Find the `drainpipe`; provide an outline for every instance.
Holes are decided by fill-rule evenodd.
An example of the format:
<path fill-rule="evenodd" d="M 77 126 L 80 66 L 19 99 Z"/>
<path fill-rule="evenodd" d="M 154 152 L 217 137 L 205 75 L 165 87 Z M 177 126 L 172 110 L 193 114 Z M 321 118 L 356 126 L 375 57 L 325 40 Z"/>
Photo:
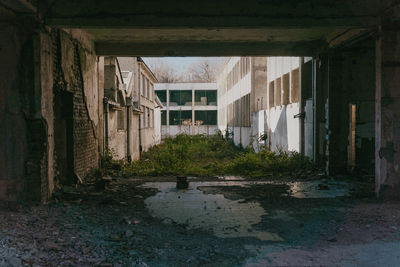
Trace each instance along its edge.
<path fill-rule="evenodd" d="M 304 156 L 305 154 L 305 106 L 304 91 L 305 89 L 303 85 L 303 71 L 304 57 L 300 57 L 299 62 L 299 93 L 298 91 L 299 97 L 299 105 L 300 109 L 299 111 L 300 115 L 299 120 L 299 148 L 300 154 Z"/>
<path fill-rule="evenodd" d="M 138 64 L 138 97 L 139 109 L 141 109 L 141 73 L 141 67 L 139 61 Z M 139 139 L 138 137 L 139 145 L 139 158 L 142 159 L 142 146 L 141 129 L 141 113 L 139 116 L 138 129 L 139 127 Z"/>
<path fill-rule="evenodd" d="M 109 147 L 109 142 L 108 138 L 109 134 L 109 128 L 108 124 L 109 124 L 108 120 L 109 116 L 109 111 L 108 98 L 106 97 L 103 98 L 104 110 L 104 114 L 105 120 L 104 118 L 105 126 L 105 148 L 108 149 Z"/>
<path fill-rule="evenodd" d="M 131 99 L 129 104 L 128 102 L 126 109 L 127 117 L 127 156 L 128 162 L 131 162 L 131 158 L 130 143 L 130 115 Z"/>

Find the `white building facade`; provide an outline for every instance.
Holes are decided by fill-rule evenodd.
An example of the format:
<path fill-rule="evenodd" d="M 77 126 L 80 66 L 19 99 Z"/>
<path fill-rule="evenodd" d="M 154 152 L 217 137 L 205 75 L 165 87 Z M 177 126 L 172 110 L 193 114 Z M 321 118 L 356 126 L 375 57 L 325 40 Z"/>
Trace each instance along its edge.
<path fill-rule="evenodd" d="M 279 150 L 300 151 L 300 125 L 299 116 L 300 112 L 299 101 L 299 65 L 300 59 L 296 57 L 231 57 L 218 77 L 218 126 L 221 131 L 229 133 L 233 138 L 235 144 L 245 147 L 251 146 L 257 151 L 264 145 L 275 151 Z"/>
<path fill-rule="evenodd" d="M 162 138 L 169 136 L 175 136 L 178 134 L 191 134 L 189 135 L 202 134 L 211 135 L 216 133 L 218 129 L 217 87 L 217 83 L 157 83 L 155 86 L 155 91 L 163 106 L 161 110 L 161 125 Z"/>
<path fill-rule="evenodd" d="M 251 146 L 257 151 L 262 144 L 257 141 L 264 131 L 264 111 L 266 108 L 266 94 L 267 74 L 266 70 L 267 58 L 263 57 L 230 57 L 217 80 L 218 86 L 218 126 L 221 131 L 229 134 L 233 139 L 235 144 L 245 147 Z"/>

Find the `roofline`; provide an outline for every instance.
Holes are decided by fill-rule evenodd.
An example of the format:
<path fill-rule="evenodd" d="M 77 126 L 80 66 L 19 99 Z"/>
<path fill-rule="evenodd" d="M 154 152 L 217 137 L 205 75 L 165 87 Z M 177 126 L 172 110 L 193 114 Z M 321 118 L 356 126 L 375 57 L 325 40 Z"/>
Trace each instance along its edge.
<path fill-rule="evenodd" d="M 147 65 L 141 57 L 137 57 L 138 62 L 143 64 L 146 68 L 147 71 L 151 74 L 153 79 L 154 79 L 154 83 L 158 83 L 158 80 L 155 75 L 152 71 Z"/>
<path fill-rule="evenodd" d="M 155 93 L 155 102 L 157 103 L 158 107 L 163 108 L 163 105 L 157 95 Z"/>

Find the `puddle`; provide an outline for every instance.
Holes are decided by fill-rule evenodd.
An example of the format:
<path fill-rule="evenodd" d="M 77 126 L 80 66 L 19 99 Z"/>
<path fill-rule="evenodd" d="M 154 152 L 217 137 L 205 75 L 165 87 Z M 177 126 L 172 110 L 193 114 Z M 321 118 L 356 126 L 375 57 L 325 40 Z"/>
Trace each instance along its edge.
<path fill-rule="evenodd" d="M 147 183 L 142 186 L 147 187 L 156 188 L 161 191 L 154 196 L 146 198 L 145 202 L 152 215 L 162 219 L 170 219 L 175 222 L 181 224 L 186 224 L 189 230 L 198 228 L 214 232 L 216 236 L 223 238 L 253 237 L 267 241 L 283 241 L 277 234 L 252 229 L 253 225 L 261 222 L 262 216 L 267 214 L 263 208 L 256 202 L 240 203 L 242 200 L 230 200 L 225 198 L 219 194 L 205 194 L 197 188 L 199 186 L 216 185 L 232 185 L 232 181 L 228 184 L 224 182 L 191 182 L 188 190 L 179 190 L 175 189 L 175 183 Z"/>
<path fill-rule="evenodd" d="M 230 181 L 241 181 L 246 179 L 244 177 L 236 176 L 218 176 L 217 178 L 221 180 Z"/>
<path fill-rule="evenodd" d="M 276 241 L 282 241 L 282 239 L 278 234 L 253 229 L 253 225 L 260 223 L 263 215 L 269 215 L 260 205 L 257 201 L 243 201 L 247 196 L 238 194 L 238 198 L 227 198 L 220 192 L 233 190 L 235 188 L 248 188 L 252 187 L 260 190 L 269 191 L 259 187 L 259 189 L 253 185 L 276 185 L 280 188 L 285 186 L 288 188 L 278 192 L 279 197 L 310 198 L 332 198 L 348 195 L 349 189 L 349 184 L 343 182 L 325 181 L 316 181 L 294 182 L 284 184 L 270 181 L 242 181 L 237 179 L 232 181 L 202 182 L 190 182 L 188 189 L 182 190 L 176 190 L 176 183 L 170 182 L 159 182 L 145 183 L 142 187 L 155 188 L 161 191 L 154 196 L 145 199 L 145 203 L 152 216 L 165 220 L 187 225 L 187 229 L 194 229 L 199 228 L 210 231 L 213 231 L 216 236 L 224 238 L 249 237 L 254 237 L 261 240 Z M 215 190 L 219 187 L 223 187 L 223 190 Z M 285 214 L 279 214 L 276 216 L 285 216 Z"/>
<path fill-rule="evenodd" d="M 339 197 L 348 196 L 349 194 L 350 185 L 345 182 L 331 181 L 308 181 L 306 182 L 293 182 L 288 184 L 291 189 L 291 196 L 297 198 L 334 198 Z"/>

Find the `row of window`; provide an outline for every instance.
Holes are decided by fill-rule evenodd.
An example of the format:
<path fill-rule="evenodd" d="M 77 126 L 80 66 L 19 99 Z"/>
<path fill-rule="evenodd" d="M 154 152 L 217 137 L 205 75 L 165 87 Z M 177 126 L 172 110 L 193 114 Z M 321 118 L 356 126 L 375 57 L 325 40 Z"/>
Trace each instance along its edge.
<path fill-rule="evenodd" d="M 272 107 L 290 104 L 291 103 L 295 103 L 299 101 L 299 69 L 295 69 L 290 72 L 285 74 L 281 77 L 280 77 L 269 83 L 268 93 L 269 97 L 269 104 L 270 108 Z"/>
<path fill-rule="evenodd" d="M 141 74 L 141 80 L 140 89 L 141 95 L 148 99 L 152 101 L 153 99 L 153 85 L 151 82 L 145 75 Z"/>
<path fill-rule="evenodd" d="M 169 106 L 192 106 L 192 90 L 169 90 Z M 217 105 L 217 90 L 196 90 L 194 94 L 195 94 L 195 106 L 208 105 Z M 167 90 L 157 90 L 156 93 L 162 103 L 166 106 L 167 100 Z"/>
<path fill-rule="evenodd" d="M 141 106 L 141 110 L 142 112 L 140 116 L 140 123 L 141 129 L 146 128 L 153 128 L 154 126 L 154 110 L 144 106 Z"/>
<path fill-rule="evenodd" d="M 229 73 L 226 78 L 227 90 L 229 90 L 241 79 L 250 72 L 250 57 L 241 57 L 240 59 L 235 65 Z"/>
<path fill-rule="evenodd" d="M 191 125 L 193 120 L 192 115 L 192 111 L 169 111 L 169 125 Z M 213 111 L 195 111 L 195 115 L 194 122 L 195 120 L 195 125 L 217 125 L 217 111 L 215 110 Z M 162 125 L 167 125 L 167 111 L 163 110 L 161 114 L 161 121 Z"/>
<path fill-rule="evenodd" d="M 237 127 L 249 127 L 251 126 L 250 105 L 250 94 L 248 94 L 238 99 L 232 103 L 227 106 L 227 124 L 228 126 Z"/>

